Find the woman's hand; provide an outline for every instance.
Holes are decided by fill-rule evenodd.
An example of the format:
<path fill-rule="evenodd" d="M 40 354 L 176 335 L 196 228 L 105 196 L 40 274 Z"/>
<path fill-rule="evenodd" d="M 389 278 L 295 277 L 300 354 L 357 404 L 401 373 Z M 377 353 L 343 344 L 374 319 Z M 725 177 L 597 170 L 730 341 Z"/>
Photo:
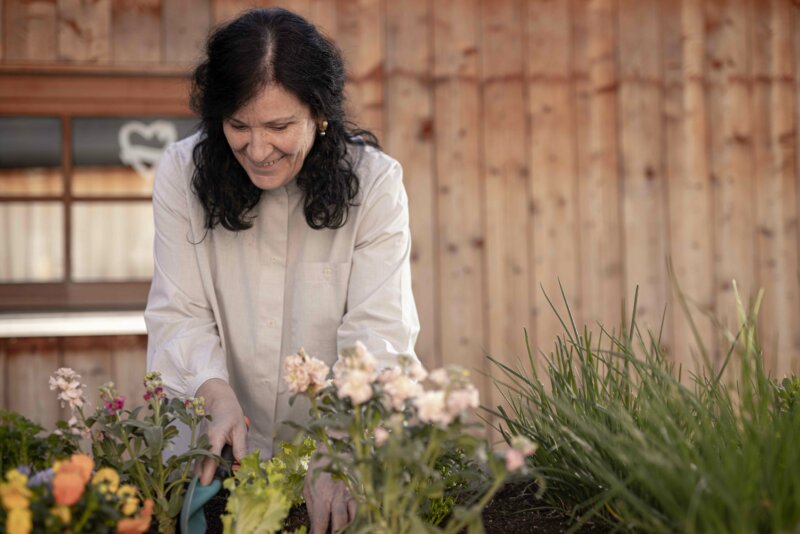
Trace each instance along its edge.
<path fill-rule="evenodd" d="M 333 480 L 330 473 L 322 471 L 327 462 L 315 454 L 312 458 L 304 481 L 304 496 L 311 524 L 311 534 L 325 534 L 330 524 L 333 534 L 346 526 L 355 518 L 357 510 L 357 504 L 342 481 Z M 319 471 L 315 477 L 315 472 L 319 467 Z"/>
<path fill-rule="evenodd" d="M 240 460 L 246 455 L 246 430 L 244 416 L 240 405 L 233 390 L 223 379 L 210 379 L 202 384 L 195 395 L 205 397 L 205 410 L 211 417 L 211 421 L 207 423 L 206 431 L 210 444 L 210 450 L 213 454 L 220 455 L 223 447 L 227 443 L 231 444 L 233 451 L 233 455 L 236 460 Z M 217 465 L 216 461 L 210 458 L 205 458 L 200 465 L 200 483 L 205 486 L 212 482 Z"/>

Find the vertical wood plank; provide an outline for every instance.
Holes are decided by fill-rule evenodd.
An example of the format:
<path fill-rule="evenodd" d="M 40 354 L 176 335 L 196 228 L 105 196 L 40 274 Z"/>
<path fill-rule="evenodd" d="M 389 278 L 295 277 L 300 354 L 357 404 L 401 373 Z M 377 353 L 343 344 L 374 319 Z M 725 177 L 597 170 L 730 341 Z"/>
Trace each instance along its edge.
<path fill-rule="evenodd" d="M 529 326 L 530 270 L 528 266 L 529 245 L 528 232 L 528 180 L 526 109 L 524 71 L 525 54 L 524 4 L 518 0 L 482 1 L 480 20 L 483 124 L 482 144 L 484 164 L 483 191 L 485 203 L 486 253 L 485 257 L 487 345 L 488 352 L 496 359 L 514 367 L 526 354 L 523 330 Z M 503 400 L 495 388 L 489 388 L 494 398 L 487 399 L 493 407 Z M 496 376 L 500 370 L 490 365 L 490 373 Z"/>
<path fill-rule="evenodd" d="M 62 61 L 91 62 L 108 62 L 111 58 L 111 44 L 110 40 L 111 20 L 111 0 L 58 0 L 58 58 Z"/>
<path fill-rule="evenodd" d="M 0 0 L 0 61 L 5 61 L 5 39 L 6 33 L 4 24 L 5 16 L 4 14 L 5 10 L 5 0 Z"/>
<path fill-rule="evenodd" d="M 47 62 L 55 60 L 57 56 L 56 49 L 57 4 L 56 0 L 6 0 L 4 21 L 6 44 L 5 55 L 6 59 L 13 61 Z"/>
<path fill-rule="evenodd" d="M 113 59 L 115 63 L 157 63 L 161 61 L 161 0 L 117 0 L 112 3 L 112 45 Z"/>
<path fill-rule="evenodd" d="M 337 0 L 337 43 L 343 52 L 348 72 L 348 81 L 347 90 L 350 116 L 362 127 L 373 131 L 381 139 L 383 132 L 383 66 L 385 54 L 385 37 L 384 32 L 385 12 L 383 0 Z"/>
<path fill-rule="evenodd" d="M 620 71 L 619 107 L 622 179 L 622 207 L 625 250 L 625 288 L 629 314 L 636 286 L 640 288 L 637 315 L 639 325 L 645 338 L 647 329 L 658 335 L 663 317 L 665 322 L 662 343 L 669 349 L 670 332 L 669 317 L 663 316 L 668 296 L 668 280 L 666 270 L 668 231 L 665 209 L 666 191 L 664 181 L 663 143 L 664 139 L 661 49 L 659 22 L 659 3 L 654 0 L 621 0 L 619 4 L 619 41 L 618 52 Z"/>
<path fill-rule="evenodd" d="M 575 111 L 577 164 L 580 235 L 580 281 L 583 321 L 591 327 L 600 323 L 610 332 L 619 326 L 622 297 L 622 254 L 618 162 L 617 106 L 618 86 L 616 56 L 616 0 L 581 0 L 573 4 L 573 68 L 576 87 Z"/>
<path fill-rule="evenodd" d="M 7 343 L 7 365 L 8 373 L 7 408 L 24 416 L 50 430 L 55 429 L 55 424 L 61 417 L 61 411 L 56 393 L 48 390 L 48 378 L 59 368 L 59 355 L 58 340 L 53 338 L 38 338 L 36 339 L 10 339 Z"/>
<path fill-rule="evenodd" d="M 146 336 L 119 336 L 111 340 L 111 379 L 115 384 L 119 393 L 125 396 L 127 409 L 145 404 L 143 398 L 145 391 L 143 382 L 146 371 Z"/>
<path fill-rule="evenodd" d="M 475 372 L 485 370 L 484 343 L 482 256 L 484 241 L 480 217 L 481 210 L 480 159 L 480 110 L 477 20 L 477 5 L 475 1 L 457 0 L 444 0 L 433 3 L 434 31 L 434 99 L 437 193 L 436 197 L 439 241 L 441 340 L 440 352 L 444 364 L 459 364 Z M 485 387 L 481 392 L 484 399 L 487 393 Z"/>
<path fill-rule="evenodd" d="M 199 60 L 203 52 L 204 41 L 211 24 L 211 6 L 208 0 L 199 1 L 195 0 L 162 0 L 163 56 L 163 60 L 168 63 L 193 64 Z"/>
<path fill-rule="evenodd" d="M 664 37 L 665 116 L 666 138 L 666 172 L 669 200 L 669 219 L 670 253 L 676 281 L 691 302 L 690 309 L 703 345 L 711 354 L 715 353 L 713 324 L 702 315 L 714 311 L 713 246 L 713 221 L 711 187 L 709 171 L 704 78 L 704 19 L 702 3 L 694 0 L 685 0 L 679 4 L 667 1 L 662 3 L 662 18 Z M 700 354 L 688 320 L 678 301 L 677 294 L 668 288 L 671 297 L 669 301 L 673 327 L 673 361 L 689 371 L 693 369 Z"/>
<path fill-rule="evenodd" d="M 81 381 L 85 386 L 84 391 L 87 401 L 90 405 L 89 412 L 93 411 L 96 407 L 101 406 L 98 389 L 101 385 L 112 380 L 111 363 L 111 354 L 109 344 L 109 338 L 91 337 L 77 337 L 73 338 L 61 338 L 63 349 L 63 366 L 71 368 L 81 375 Z M 69 416 L 64 412 L 63 417 Z"/>
<path fill-rule="evenodd" d="M 753 123 L 750 101 L 751 86 L 749 45 L 750 41 L 749 9 L 752 4 L 747 0 L 705 0 L 707 67 L 707 93 L 711 154 L 710 160 L 714 200 L 714 215 L 715 255 L 714 259 L 716 315 L 728 329 L 736 330 L 735 300 L 732 281 L 736 280 L 742 298 L 754 297 L 758 288 L 756 284 L 753 195 L 755 178 L 753 155 Z"/>
<path fill-rule="evenodd" d="M 7 393 L 8 391 L 8 381 L 9 373 L 7 352 L 8 340 L 6 339 L 0 339 L 0 409 L 4 410 L 8 409 L 9 401 Z"/>
<path fill-rule="evenodd" d="M 532 216 L 530 220 L 533 238 L 531 299 L 533 303 L 534 349 L 552 350 L 554 340 L 562 331 L 558 318 L 547 302 L 543 290 L 555 304 L 561 303 L 559 280 L 563 286 L 573 313 L 581 317 L 577 207 L 577 179 L 573 101 L 573 86 L 571 80 L 571 32 L 569 3 L 536 0 L 528 3 L 527 26 L 529 38 L 527 95 L 531 120 L 530 182 Z"/>
<path fill-rule="evenodd" d="M 219 24 L 227 21 L 235 17 L 245 10 L 255 7 L 256 3 L 254 0 L 212 0 L 212 13 L 214 24 Z"/>
<path fill-rule="evenodd" d="M 436 278 L 434 193 L 433 110 L 431 78 L 430 7 L 427 0 L 414 0 L 406 3 L 389 2 L 387 6 L 386 111 L 385 144 L 387 151 L 402 164 L 404 171 L 404 184 L 409 197 L 410 225 L 412 237 L 412 252 L 411 263 L 414 294 L 422 328 L 415 348 L 424 365 L 431 368 L 441 364 L 436 348 L 438 307 Z"/>
<path fill-rule="evenodd" d="M 792 355 L 797 354 L 800 343 L 796 334 L 798 317 L 797 225 L 795 171 L 795 134 L 793 90 L 794 78 L 791 43 L 792 39 L 790 7 L 784 0 L 773 0 L 769 2 L 756 4 L 754 16 L 753 63 L 755 79 L 753 93 L 755 156 L 756 166 L 756 233 L 759 285 L 764 288 L 765 294 L 760 321 L 762 343 L 768 368 L 779 377 L 790 371 Z"/>

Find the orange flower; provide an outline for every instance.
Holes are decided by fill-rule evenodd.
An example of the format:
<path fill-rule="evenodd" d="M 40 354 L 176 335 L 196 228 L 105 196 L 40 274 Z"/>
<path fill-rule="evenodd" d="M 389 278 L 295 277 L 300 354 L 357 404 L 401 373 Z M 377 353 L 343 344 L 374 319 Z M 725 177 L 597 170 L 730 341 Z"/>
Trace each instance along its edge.
<path fill-rule="evenodd" d="M 53 477 L 52 488 L 53 494 L 56 504 L 66 506 L 71 506 L 79 501 L 84 492 L 86 484 L 79 474 L 75 472 L 65 471 L 62 469 Z"/>
<path fill-rule="evenodd" d="M 94 462 L 90 456 L 82 453 L 75 453 L 68 460 L 56 463 L 54 467 L 55 474 L 66 473 L 74 473 L 78 475 L 82 481 L 84 485 L 91 479 Z"/>
<path fill-rule="evenodd" d="M 145 532 L 149 529 L 152 517 L 153 507 L 153 501 L 150 499 L 146 499 L 140 513 L 137 517 L 121 519 L 117 524 L 117 534 L 141 534 Z"/>

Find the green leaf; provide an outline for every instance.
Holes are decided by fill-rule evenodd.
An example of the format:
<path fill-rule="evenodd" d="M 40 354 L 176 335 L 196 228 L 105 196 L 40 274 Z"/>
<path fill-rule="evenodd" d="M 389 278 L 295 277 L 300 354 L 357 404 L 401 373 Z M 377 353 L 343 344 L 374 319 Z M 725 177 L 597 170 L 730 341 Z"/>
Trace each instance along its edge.
<path fill-rule="evenodd" d="M 160 458 L 163 448 L 163 429 L 160 427 L 149 427 L 144 429 L 144 434 L 145 440 L 148 446 L 147 453 L 150 458 Z"/>

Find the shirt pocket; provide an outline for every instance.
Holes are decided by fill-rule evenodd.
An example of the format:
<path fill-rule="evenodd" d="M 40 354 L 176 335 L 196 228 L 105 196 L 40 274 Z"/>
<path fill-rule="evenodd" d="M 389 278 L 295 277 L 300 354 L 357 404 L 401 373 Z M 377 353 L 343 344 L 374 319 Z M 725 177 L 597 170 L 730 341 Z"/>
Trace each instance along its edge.
<path fill-rule="evenodd" d="M 350 270 L 350 263 L 310 262 L 300 262 L 295 265 L 294 286 L 292 293 L 292 334 L 296 343 L 305 347 L 312 356 L 316 354 L 335 357 L 337 333 L 346 309 L 347 295 Z"/>

